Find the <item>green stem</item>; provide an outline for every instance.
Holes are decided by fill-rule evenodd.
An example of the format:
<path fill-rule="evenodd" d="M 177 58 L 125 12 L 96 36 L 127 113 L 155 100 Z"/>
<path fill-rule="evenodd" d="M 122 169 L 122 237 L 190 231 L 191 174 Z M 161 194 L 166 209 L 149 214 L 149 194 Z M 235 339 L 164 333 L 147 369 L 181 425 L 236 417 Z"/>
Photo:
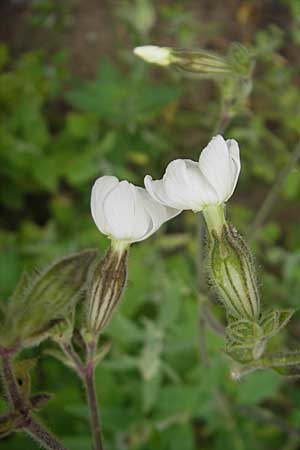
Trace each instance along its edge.
<path fill-rule="evenodd" d="M 213 231 L 218 234 L 219 237 L 222 233 L 223 227 L 226 222 L 225 219 L 224 206 L 222 205 L 212 205 L 203 209 L 203 213 L 209 233 L 212 234 Z"/>
<path fill-rule="evenodd" d="M 87 354 L 85 363 L 83 363 L 71 344 L 61 344 L 61 347 L 65 354 L 73 364 L 73 366 L 78 376 L 82 381 L 85 387 L 88 404 L 90 415 L 90 420 L 93 439 L 93 450 L 104 450 L 101 428 L 99 409 L 95 386 L 95 372 L 94 355 L 96 346 L 95 342 L 91 342 L 86 345 Z"/>
<path fill-rule="evenodd" d="M 293 352 L 281 352 L 266 354 L 261 358 L 248 364 L 238 367 L 233 368 L 231 372 L 231 377 L 235 380 L 239 380 L 250 373 L 257 370 L 274 369 L 282 372 L 283 375 L 293 375 L 293 367 L 300 367 L 300 351 Z M 299 373 L 297 370 L 297 374 Z"/>
<path fill-rule="evenodd" d="M 95 345 L 92 343 L 87 346 L 87 361 L 85 369 L 85 374 L 84 381 L 90 413 L 90 418 L 94 444 L 94 450 L 104 450 L 102 438 L 99 409 L 96 392 L 95 385 L 95 369 L 93 360 L 94 358 Z"/>

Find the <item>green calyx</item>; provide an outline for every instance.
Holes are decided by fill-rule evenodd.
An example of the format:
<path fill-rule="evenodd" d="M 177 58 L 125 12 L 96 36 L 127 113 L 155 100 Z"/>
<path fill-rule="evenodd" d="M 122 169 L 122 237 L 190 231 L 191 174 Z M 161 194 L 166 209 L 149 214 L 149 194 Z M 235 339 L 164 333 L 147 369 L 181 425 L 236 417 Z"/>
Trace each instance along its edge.
<path fill-rule="evenodd" d="M 260 302 L 256 279 L 255 269 L 252 256 L 244 241 L 233 227 L 225 222 L 220 233 L 220 227 L 211 229 L 209 241 L 209 261 L 211 277 L 213 283 L 228 313 L 237 318 L 252 320 L 256 321 L 260 313 Z"/>
<path fill-rule="evenodd" d="M 85 251 L 65 257 L 50 266 L 32 279 L 27 276 L 23 276 L 18 285 L 8 305 L 3 327 L 3 334 L 1 337 L 1 344 L 5 347 L 17 346 L 22 347 L 32 346 L 37 344 L 49 336 L 51 330 L 58 330 L 58 325 L 63 326 L 72 309 L 79 299 L 85 287 L 89 269 L 97 254 L 96 250 L 85 250 Z"/>
<path fill-rule="evenodd" d="M 128 245 L 121 241 L 114 241 L 103 259 L 96 264 L 91 279 L 87 295 L 87 302 L 86 325 L 85 336 L 97 337 L 111 319 L 112 315 L 122 296 L 125 286 L 127 275 L 127 267 Z"/>

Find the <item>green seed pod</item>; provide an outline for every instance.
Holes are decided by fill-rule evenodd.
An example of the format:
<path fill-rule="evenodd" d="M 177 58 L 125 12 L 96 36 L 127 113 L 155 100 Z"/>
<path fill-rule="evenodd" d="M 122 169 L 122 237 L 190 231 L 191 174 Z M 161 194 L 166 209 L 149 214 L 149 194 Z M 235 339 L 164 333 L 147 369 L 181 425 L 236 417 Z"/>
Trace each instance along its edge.
<path fill-rule="evenodd" d="M 217 235 L 213 230 L 210 236 L 210 250 L 209 254 L 211 274 L 212 280 L 228 313 L 237 318 L 243 318 L 256 321 L 260 314 L 260 302 L 256 279 L 255 269 L 252 256 L 244 241 L 234 228 L 230 225 L 226 223 L 223 227 L 221 235 Z"/>
<path fill-rule="evenodd" d="M 32 280 L 23 276 L 8 306 L 1 342 L 3 346 L 12 346 L 16 345 L 27 346 L 35 345 L 47 337 L 51 328 L 62 321 L 79 299 L 86 284 L 87 277 L 90 267 L 96 256 L 97 252 L 93 250 L 85 250 L 85 251 L 63 258 L 46 269 Z"/>
<path fill-rule="evenodd" d="M 105 256 L 97 265 L 92 278 L 88 295 L 87 312 L 87 331 L 96 337 L 109 322 L 115 309 L 121 298 L 125 286 L 127 274 L 127 259 L 128 249 L 117 250 L 111 247 Z"/>

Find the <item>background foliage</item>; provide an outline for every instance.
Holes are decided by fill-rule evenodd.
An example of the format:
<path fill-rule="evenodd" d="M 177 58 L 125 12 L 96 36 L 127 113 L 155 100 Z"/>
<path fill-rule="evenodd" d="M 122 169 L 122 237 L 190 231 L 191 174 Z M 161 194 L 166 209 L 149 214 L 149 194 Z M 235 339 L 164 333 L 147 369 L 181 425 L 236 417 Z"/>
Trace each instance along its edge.
<path fill-rule="evenodd" d="M 21 1 L 5 0 L 0 9 L 6 19 L 0 34 L 0 174 L 1 184 L 0 249 L 0 298 L 4 306 L 24 268 L 33 270 L 68 252 L 88 247 L 107 248 L 107 240 L 99 234 L 90 217 L 89 196 L 93 179 L 103 174 L 113 174 L 141 185 L 145 172 L 160 177 L 167 162 L 178 157 L 197 159 L 200 151 L 212 135 L 219 113 L 218 91 L 212 81 L 183 78 L 180 73 L 147 66 L 132 55 L 133 46 L 149 43 L 179 47 L 214 49 L 224 54 L 233 40 L 252 47 L 257 56 L 252 93 L 245 111 L 237 115 L 229 125 L 225 136 L 237 138 L 241 147 L 242 171 L 237 190 L 228 207 L 229 218 L 245 236 L 253 231 L 251 224 L 262 202 L 299 139 L 300 119 L 300 95 L 299 84 L 300 6 L 297 0 L 264 1 L 160 1 L 144 0 L 109 2 L 44 0 Z M 204 367 L 199 351 L 198 306 L 196 283 L 196 219 L 187 211 L 146 242 L 134 246 L 131 252 L 128 288 L 120 309 L 105 334 L 113 347 L 97 372 L 97 388 L 101 406 L 104 432 L 108 450 L 229 449 L 233 450 L 274 449 L 291 450 L 299 448 L 300 436 L 299 381 L 284 379 L 271 372 L 253 373 L 240 383 L 233 382 L 229 376 L 231 363 L 222 352 L 224 340 L 207 330 L 208 367 Z M 263 303 L 270 306 L 298 307 L 300 288 L 300 227 L 300 167 L 294 167 L 286 179 L 275 206 L 252 243 L 257 259 Z M 43 412 L 44 421 L 74 450 L 90 448 L 88 419 L 83 390 L 73 374 L 45 354 L 48 343 L 27 354 L 40 358 L 32 376 L 35 391 L 51 391 L 56 395 Z M 299 318 L 297 313 L 285 332 L 270 345 L 299 348 Z M 2 440 L 0 447 L 6 450 L 35 449 L 36 445 L 22 434 Z M 224 320 L 223 308 L 213 305 L 213 312 Z"/>

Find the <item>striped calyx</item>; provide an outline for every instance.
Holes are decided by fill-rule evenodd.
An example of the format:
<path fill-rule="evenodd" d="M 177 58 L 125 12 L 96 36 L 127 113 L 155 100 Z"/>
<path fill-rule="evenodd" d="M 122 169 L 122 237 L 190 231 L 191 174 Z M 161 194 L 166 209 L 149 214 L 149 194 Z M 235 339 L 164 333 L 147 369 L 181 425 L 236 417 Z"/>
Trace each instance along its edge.
<path fill-rule="evenodd" d="M 118 248 L 111 246 L 102 260 L 96 266 L 92 278 L 88 298 L 87 323 L 87 331 L 94 336 L 98 336 L 110 320 L 114 311 L 120 300 L 125 286 L 127 274 L 127 263 L 128 247 Z"/>
<path fill-rule="evenodd" d="M 225 223 L 220 236 L 213 231 L 210 236 L 210 251 L 209 255 L 212 280 L 228 313 L 237 318 L 241 318 L 253 320 L 257 320 L 260 314 L 260 302 L 256 279 L 255 269 L 252 256 L 247 246 L 241 237 L 231 225 Z"/>

